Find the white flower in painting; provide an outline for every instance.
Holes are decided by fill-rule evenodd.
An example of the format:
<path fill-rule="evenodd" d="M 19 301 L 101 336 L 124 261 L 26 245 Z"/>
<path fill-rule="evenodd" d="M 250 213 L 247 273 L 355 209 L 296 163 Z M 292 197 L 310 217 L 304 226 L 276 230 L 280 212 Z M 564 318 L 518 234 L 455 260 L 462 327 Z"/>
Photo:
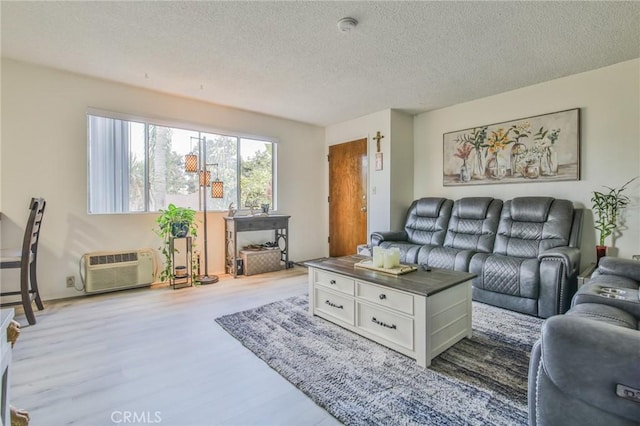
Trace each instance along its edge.
<path fill-rule="evenodd" d="M 538 148 L 543 149 L 551 147 L 553 144 L 551 140 L 547 137 L 544 138 L 536 141 L 535 144 Z"/>

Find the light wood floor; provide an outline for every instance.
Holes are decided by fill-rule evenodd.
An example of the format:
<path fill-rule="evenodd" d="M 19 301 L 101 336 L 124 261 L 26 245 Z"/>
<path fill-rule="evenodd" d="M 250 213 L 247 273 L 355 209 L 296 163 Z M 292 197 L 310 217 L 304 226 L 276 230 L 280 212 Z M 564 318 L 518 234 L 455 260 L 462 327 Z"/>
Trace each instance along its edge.
<path fill-rule="evenodd" d="M 239 343 L 213 321 L 217 317 L 308 292 L 306 268 L 296 267 L 292 270 L 235 279 L 223 276 L 218 284 L 174 290 L 166 287 L 140 289 L 45 303 L 45 310 L 36 312 L 37 325 L 24 327 L 14 350 L 11 403 L 30 412 L 32 426 L 132 424 L 123 417 L 128 412 L 132 421 L 137 414 L 137 424 L 177 425 L 328 425 L 339 424 L 336 420 Z M 15 316 L 23 325 L 27 322 L 18 308 Z"/>

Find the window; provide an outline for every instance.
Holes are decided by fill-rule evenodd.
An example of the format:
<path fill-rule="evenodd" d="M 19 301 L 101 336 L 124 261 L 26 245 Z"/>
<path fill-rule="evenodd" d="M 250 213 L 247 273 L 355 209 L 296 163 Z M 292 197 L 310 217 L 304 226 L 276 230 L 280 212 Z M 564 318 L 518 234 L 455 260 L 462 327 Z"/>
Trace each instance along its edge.
<path fill-rule="evenodd" d="M 202 192 L 206 193 L 206 210 L 226 210 L 232 202 L 239 208 L 269 204 L 271 209 L 276 209 L 276 199 L 274 194 L 276 145 L 272 140 L 252 138 L 163 125 L 142 120 L 131 120 L 88 113 L 88 213 L 116 213 L 151 212 L 166 208 L 170 203 L 199 210 L 203 208 Z M 210 188 L 199 187 L 198 174 L 185 172 L 185 155 L 193 153 L 201 157 L 206 150 L 206 160 L 201 162 L 211 174 L 211 180 L 220 179 L 224 184 L 223 198 L 212 198 Z"/>

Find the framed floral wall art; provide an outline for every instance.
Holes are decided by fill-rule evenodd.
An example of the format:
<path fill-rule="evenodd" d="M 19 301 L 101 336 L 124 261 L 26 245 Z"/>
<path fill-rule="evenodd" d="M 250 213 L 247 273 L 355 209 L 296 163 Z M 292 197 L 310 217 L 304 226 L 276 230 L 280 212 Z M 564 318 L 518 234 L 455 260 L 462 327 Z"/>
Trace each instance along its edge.
<path fill-rule="evenodd" d="M 579 149 L 580 133 L 579 108 L 552 113 L 446 133 L 443 136 L 443 186 L 450 186 L 507 183 L 541 182 L 579 180 L 580 176 L 580 154 Z"/>

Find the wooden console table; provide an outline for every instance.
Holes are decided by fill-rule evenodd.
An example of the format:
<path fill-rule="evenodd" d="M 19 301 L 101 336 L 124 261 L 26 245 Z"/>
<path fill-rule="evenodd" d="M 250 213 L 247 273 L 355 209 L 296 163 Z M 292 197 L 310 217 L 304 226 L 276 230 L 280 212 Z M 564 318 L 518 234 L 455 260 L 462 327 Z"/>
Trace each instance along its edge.
<path fill-rule="evenodd" d="M 290 268 L 288 244 L 288 223 L 290 216 L 286 215 L 270 215 L 266 216 L 241 216 L 225 217 L 225 226 L 226 272 L 232 276 L 237 277 L 238 250 L 237 243 L 237 232 L 273 230 L 275 239 L 281 250 L 281 261 L 285 263 L 285 268 Z"/>

